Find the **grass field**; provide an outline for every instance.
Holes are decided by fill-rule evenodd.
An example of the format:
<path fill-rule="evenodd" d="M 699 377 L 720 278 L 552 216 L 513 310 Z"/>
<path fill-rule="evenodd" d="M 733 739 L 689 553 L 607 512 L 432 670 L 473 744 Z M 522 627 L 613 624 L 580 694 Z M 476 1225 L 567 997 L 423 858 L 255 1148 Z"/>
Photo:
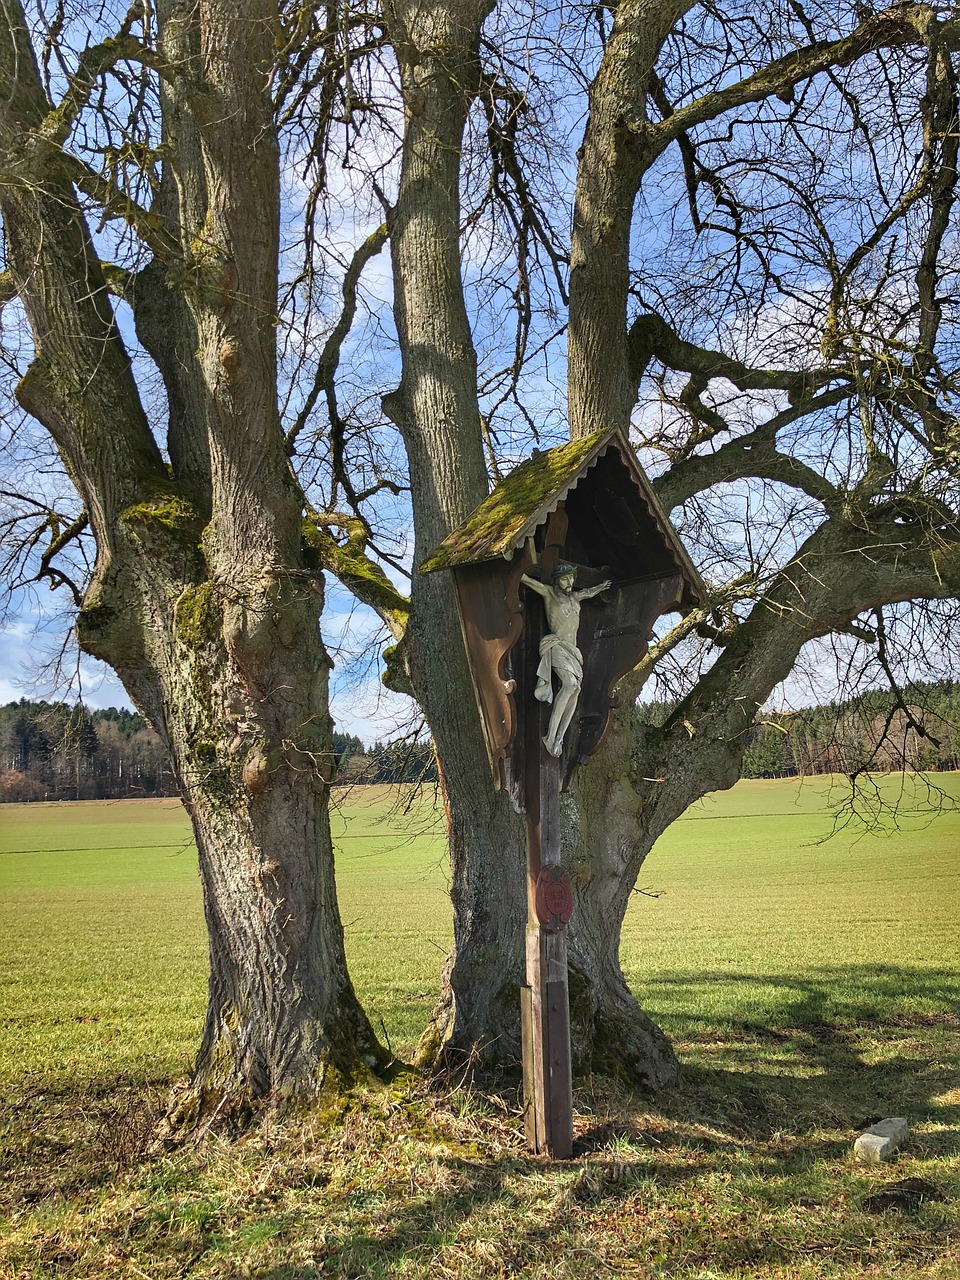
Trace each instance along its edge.
<path fill-rule="evenodd" d="M 188 1069 L 203 1015 L 206 955 L 195 857 L 184 812 L 174 801 L 0 806 L 0 1096 L 3 1100 L 0 1277 L 93 1276 L 553 1276 L 813 1277 L 960 1276 L 960 807 L 930 814 L 924 782 L 908 780 L 897 822 L 878 834 L 852 823 L 827 841 L 840 784 L 748 782 L 699 806 L 667 832 L 644 867 L 640 885 L 659 896 L 636 895 L 624 931 L 623 964 L 643 1004 L 674 1038 L 686 1067 L 683 1089 L 654 1102 L 622 1097 L 598 1080 L 577 1082 L 579 1159 L 565 1166 L 525 1156 L 518 1139 L 515 1095 L 440 1097 L 415 1084 L 377 1099 L 326 1134 L 295 1125 L 194 1152 L 149 1153 L 149 1135 L 169 1083 Z M 367 787 L 345 797 L 335 818 L 339 891 L 352 971 L 361 997 L 399 1057 L 411 1049 L 427 1015 L 451 932 L 444 847 L 436 816 L 425 803 L 403 814 L 387 790 Z M 861 1123 L 891 1113 L 910 1117 L 914 1138 L 896 1166 L 853 1166 L 848 1150 Z M 904 1177 L 924 1178 L 946 1198 L 870 1213 L 868 1195 Z M 960 777 L 938 779 L 950 797 L 960 799 Z"/>

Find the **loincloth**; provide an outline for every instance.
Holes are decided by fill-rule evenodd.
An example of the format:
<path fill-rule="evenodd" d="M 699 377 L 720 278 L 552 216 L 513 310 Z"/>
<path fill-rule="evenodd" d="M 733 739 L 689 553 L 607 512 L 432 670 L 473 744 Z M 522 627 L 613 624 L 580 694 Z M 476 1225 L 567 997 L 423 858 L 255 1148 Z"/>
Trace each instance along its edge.
<path fill-rule="evenodd" d="M 581 653 L 576 647 L 565 642 L 556 634 L 550 633 L 542 638 L 539 648 L 540 660 L 537 670 L 537 682 L 534 697 L 543 702 L 552 702 L 553 698 L 552 674 L 554 670 L 561 679 L 581 686 L 583 674 L 583 662 Z"/>

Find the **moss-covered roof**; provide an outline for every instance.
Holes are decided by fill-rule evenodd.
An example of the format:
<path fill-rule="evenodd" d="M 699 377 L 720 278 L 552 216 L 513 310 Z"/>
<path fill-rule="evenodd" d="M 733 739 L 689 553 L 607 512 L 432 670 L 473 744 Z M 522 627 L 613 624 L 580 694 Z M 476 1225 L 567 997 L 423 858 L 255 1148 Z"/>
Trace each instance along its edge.
<path fill-rule="evenodd" d="M 684 603 L 690 604 L 705 597 L 707 591 L 681 541 L 659 503 L 651 485 L 624 435 L 615 427 L 590 434 L 544 452 L 536 452 L 500 482 L 459 528 L 453 531 L 419 567 L 422 573 L 492 560 L 502 556 L 509 558 L 536 530 L 585 475 L 612 447 L 617 451 L 631 477 L 638 497 L 644 504 L 684 581 Z"/>
<path fill-rule="evenodd" d="M 420 566 L 420 571 L 426 573 L 463 564 L 481 562 L 505 555 L 520 545 L 539 525 L 594 458 L 612 433 L 608 428 L 543 452 L 538 452 L 517 467 L 501 481 L 460 527 L 453 531 Z"/>

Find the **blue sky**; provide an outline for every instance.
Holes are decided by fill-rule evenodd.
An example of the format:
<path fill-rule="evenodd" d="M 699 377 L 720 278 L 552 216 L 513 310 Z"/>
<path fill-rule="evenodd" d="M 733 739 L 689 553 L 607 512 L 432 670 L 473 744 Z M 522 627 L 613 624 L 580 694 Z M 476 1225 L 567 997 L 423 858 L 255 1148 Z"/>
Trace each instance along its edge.
<path fill-rule="evenodd" d="M 46 592 L 20 593 L 20 611 L 10 615 L 0 630 L 0 704 L 25 698 L 69 701 L 79 696 L 90 709 L 133 706 L 112 669 L 95 659 L 78 654 L 75 646 L 68 644 L 59 672 L 51 668 L 61 651 L 70 623 L 51 596 L 51 607 L 45 603 Z M 323 635 L 336 663 L 331 678 L 331 707 L 337 731 L 359 736 L 367 745 L 378 739 L 387 740 L 407 732 L 420 718 L 412 701 L 383 687 L 379 678 L 379 656 L 383 632 L 374 613 L 356 604 L 348 594 L 337 588 L 328 592 L 328 606 L 323 619 Z"/>

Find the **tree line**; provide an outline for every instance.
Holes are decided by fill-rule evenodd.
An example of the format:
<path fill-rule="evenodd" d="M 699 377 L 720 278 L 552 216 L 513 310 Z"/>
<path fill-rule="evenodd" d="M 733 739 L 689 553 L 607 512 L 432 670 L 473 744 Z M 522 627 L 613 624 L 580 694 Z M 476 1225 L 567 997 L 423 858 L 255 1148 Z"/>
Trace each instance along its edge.
<path fill-rule="evenodd" d="M 898 692 L 875 688 L 850 698 L 795 711 L 765 711 L 750 733 L 743 764 L 744 778 L 769 778 L 907 770 L 945 771 L 960 768 L 960 682 L 948 681 L 910 683 Z M 171 763 L 160 739 L 139 714 L 123 709 L 88 710 L 82 706 L 22 699 L 0 707 L 0 802 L 79 799 L 112 799 L 179 795 Z M 412 737 L 366 746 L 357 735 L 333 734 L 335 782 L 356 785 L 434 782 L 438 774 L 432 744 Z M 673 703 L 658 701 L 644 705 L 643 715 L 654 726 L 666 722 Z"/>
<path fill-rule="evenodd" d="M 960 683 L 950 680 L 910 683 L 897 690 L 872 688 L 850 697 L 799 710 L 763 710 L 747 736 L 741 775 L 746 778 L 779 778 L 841 773 L 851 775 L 867 772 L 892 772 L 904 770 L 945 771 L 960 769 Z M 676 702 L 662 698 L 639 707 L 641 718 L 655 728 L 665 724 L 676 710 Z"/>
<path fill-rule="evenodd" d="M 176 796 L 179 792 L 169 756 L 161 740 L 139 714 L 123 709 L 90 710 L 80 705 L 22 699 L 0 707 L 0 802 L 117 799 Z M 434 781 L 436 769 L 431 744 L 413 739 L 375 743 L 368 749 L 356 735 L 333 734 L 336 780 L 356 784 Z"/>
<path fill-rule="evenodd" d="M 830 773 L 890 772 L 904 770 L 957 770 L 960 757 L 960 687 L 954 680 L 911 684 L 896 693 L 876 688 L 846 700 L 795 712 L 781 712 L 764 715 L 753 731 L 744 758 L 743 776 L 753 778 L 799 776 Z"/>

